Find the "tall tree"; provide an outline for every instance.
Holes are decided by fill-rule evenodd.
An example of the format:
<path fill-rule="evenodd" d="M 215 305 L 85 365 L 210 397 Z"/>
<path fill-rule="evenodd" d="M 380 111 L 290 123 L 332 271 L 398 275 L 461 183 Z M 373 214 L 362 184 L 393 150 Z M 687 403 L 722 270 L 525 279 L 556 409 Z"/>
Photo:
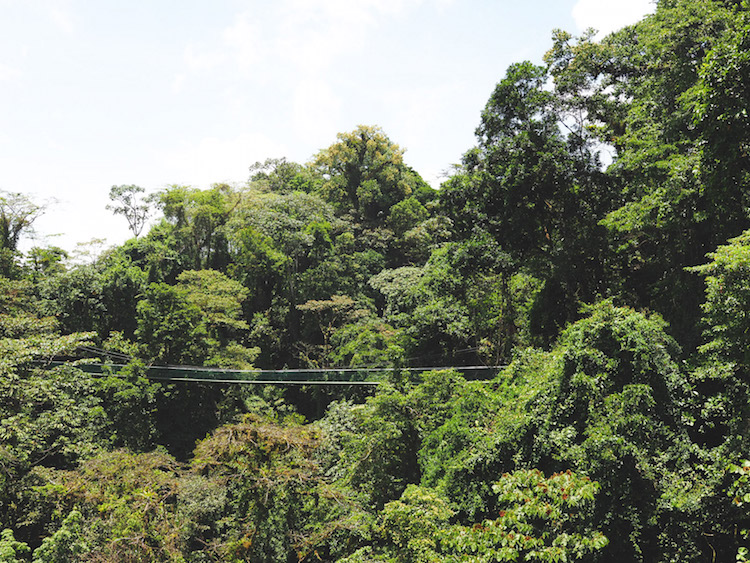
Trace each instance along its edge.
<path fill-rule="evenodd" d="M 338 142 L 318 153 L 312 164 L 322 175 L 324 180 L 320 190 L 326 199 L 336 206 L 340 213 L 353 213 L 356 218 L 366 221 L 384 220 L 392 206 L 422 189 L 429 188 L 417 173 L 403 163 L 404 150 L 392 142 L 379 127 L 361 125 L 352 132 L 338 134 Z"/>
<path fill-rule="evenodd" d="M 148 204 L 141 197 L 145 190 L 141 187 L 133 185 L 122 185 L 118 186 L 112 186 L 109 193 L 109 197 L 113 204 L 107 205 L 106 208 L 116 214 L 123 215 L 126 219 L 133 236 L 137 238 L 141 233 L 146 224 L 150 211 Z"/>
<path fill-rule="evenodd" d="M 549 76 L 546 68 L 526 62 L 512 65 L 496 87 L 485 108 L 477 131 L 478 145 L 464 155 L 462 168 L 443 185 L 439 196 L 445 212 L 452 220 L 459 236 L 467 240 L 489 234 L 516 263 L 547 282 L 546 294 L 551 298 L 547 331 L 552 337 L 577 309 L 576 302 L 593 300 L 605 291 L 601 286 L 606 270 L 604 229 L 597 224 L 609 206 L 609 192 L 595 151 L 581 140 L 580 135 L 564 135 L 560 99 L 546 87 Z"/>
<path fill-rule="evenodd" d="M 174 185 L 156 195 L 157 203 L 162 210 L 167 224 L 171 227 L 170 232 L 174 236 L 177 249 L 194 269 L 214 268 L 219 269 L 225 267 L 229 259 L 226 234 L 224 227 L 232 212 L 239 204 L 240 194 L 230 186 L 225 184 L 218 184 L 207 190 L 201 190 L 184 186 Z"/>
<path fill-rule="evenodd" d="M 35 203 L 26 196 L 20 193 L 0 192 L 0 248 L 15 252 L 18 246 L 19 240 L 24 231 L 28 232 L 35 220 L 45 211 L 45 207 Z"/>
<path fill-rule="evenodd" d="M 617 194 L 614 206 L 601 222 L 609 231 L 618 260 L 611 265 L 619 274 L 622 293 L 629 302 L 661 311 L 689 350 L 698 342 L 699 301 L 701 293 L 698 280 L 683 269 L 701 262 L 704 255 L 748 227 L 748 204 L 743 185 L 742 128 L 742 74 L 741 34 L 732 32 L 746 20 L 747 4 L 721 1 L 665 0 L 658 2 L 655 13 L 595 44 L 588 35 L 574 42 L 568 34 L 558 33 L 548 59 L 558 89 L 585 109 L 591 132 L 614 150 L 614 160 L 607 173 Z"/>
<path fill-rule="evenodd" d="M 20 274 L 17 269 L 15 260 L 18 248 L 19 241 L 22 235 L 29 232 L 34 221 L 45 211 L 45 207 L 35 203 L 23 194 L 0 191 L 0 275 L 8 277 L 15 277 Z"/>

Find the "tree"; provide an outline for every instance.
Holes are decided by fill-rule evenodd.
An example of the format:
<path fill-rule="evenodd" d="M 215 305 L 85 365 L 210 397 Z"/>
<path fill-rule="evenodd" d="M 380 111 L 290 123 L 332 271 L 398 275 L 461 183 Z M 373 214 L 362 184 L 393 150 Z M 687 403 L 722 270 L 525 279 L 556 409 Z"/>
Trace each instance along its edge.
<path fill-rule="evenodd" d="M 713 227 L 734 236 L 742 229 L 747 227 L 747 211 L 750 207 L 747 193 L 750 182 L 750 124 L 746 101 L 750 96 L 750 12 L 746 3 L 741 8 L 736 9 L 730 28 L 706 55 L 699 72 L 699 80 L 695 87 L 697 98 L 694 117 L 696 126 L 701 132 L 701 163 L 706 184 L 712 188 L 705 194 L 712 208 L 722 211 L 723 221 Z"/>
<path fill-rule="evenodd" d="M 82 514 L 76 510 L 72 510 L 62 523 L 61 527 L 52 535 L 44 539 L 43 543 L 33 552 L 33 563 L 74 563 L 90 550 L 83 527 L 84 522 Z"/>
<path fill-rule="evenodd" d="M 294 162 L 289 161 L 285 158 L 270 158 L 262 162 L 257 162 L 250 167 L 250 182 L 253 187 L 278 193 L 289 193 L 296 191 L 311 192 L 320 180 L 313 169 Z"/>
<path fill-rule="evenodd" d="M 215 270 L 188 270 L 178 276 L 176 288 L 184 295 L 186 302 L 197 307 L 202 313 L 209 338 L 208 342 L 212 355 L 207 360 L 209 364 L 239 369 L 251 369 L 253 359 L 257 356 L 258 350 L 245 348 L 242 344 L 250 327 L 243 317 L 243 306 L 250 291 L 240 283 Z"/>
<path fill-rule="evenodd" d="M 369 283 L 380 292 L 384 302 L 384 314 L 389 323 L 401 329 L 407 356 L 420 358 L 417 365 L 450 362 L 454 365 L 497 364 L 501 358 L 509 357 L 513 346 L 519 343 L 518 339 L 523 327 L 528 328 L 528 315 L 524 318 L 516 312 L 527 309 L 525 302 L 532 296 L 521 288 L 520 284 L 513 284 L 513 262 L 489 235 L 485 235 L 458 242 L 446 243 L 434 249 L 422 268 L 406 267 L 384 270 L 370 278 Z"/>
<path fill-rule="evenodd" d="M 706 342 L 702 349 L 706 353 L 715 355 L 722 360 L 734 363 L 742 370 L 744 377 L 750 378 L 750 343 L 747 336 L 750 331 L 750 320 L 747 313 L 750 302 L 750 231 L 745 231 L 742 235 L 729 240 L 727 244 L 718 247 L 715 252 L 709 254 L 710 262 L 689 270 L 705 277 L 706 289 L 703 307 Z"/>
<path fill-rule="evenodd" d="M 313 367 L 325 367 L 331 363 L 331 338 L 337 328 L 343 324 L 356 318 L 357 312 L 354 308 L 356 304 L 350 297 L 343 295 L 333 295 L 330 299 L 322 300 L 310 300 L 295 307 L 300 311 L 316 326 L 311 339 L 314 343 L 306 342 L 302 353 L 304 363 Z"/>
<path fill-rule="evenodd" d="M 143 347 L 147 357 L 164 363 L 198 365 L 202 365 L 209 352 L 208 335 L 205 316 L 198 306 L 189 302 L 182 290 L 164 283 L 152 283 L 145 289 L 143 298 L 137 305 L 138 322 L 136 337 Z"/>
<path fill-rule="evenodd" d="M 589 309 L 589 315 L 568 327 L 558 342 L 557 387 L 549 404 L 549 414 L 537 437 L 537 450 L 543 453 L 549 468 L 569 467 L 600 482 L 603 489 L 594 515 L 601 523 L 601 529 L 610 540 L 610 549 L 624 559 L 636 561 L 676 560 L 696 560 L 707 547 L 689 531 L 699 526 L 718 534 L 721 519 L 707 516 L 714 508 L 714 492 L 719 476 L 701 463 L 687 464 L 688 456 L 696 456 L 710 466 L 710 457 L 697 450 L 689 439 L 688 400 L 693 390 L 677 362 L 679 347 L 665 331 L 666 325 L 658 315 L 646 315 L 605 301 Z M 705 484 L 699 489 L 693 489 L 687 483 L 697 481 Z"/>
<path fill-rule="evenodd" d="M 44 206 L 36 204 L 23 194 L 0 191 L 0 275 L 8 277 L 17 277 L 20 273 L 17 269 L 15 262 L 19 241 L 22 235 L 29 232 L 33 223 L 45 210 Z"/>
<path fill-rule="evenodd" d="M 613 199 L 599 216 L 614 252 L 609 262 L 611 292 L 621 294 L 631 304 L 660 311 L 670 323 L 672 331 L 689 350 L 699 343 L 698 323 L 700 290 L 698 281 L 683 269 L 700 262 L 705 254 L 749 226 L 743 172 L 742 143 L 743 71 L 740 35 L 732 30 L 743 25 L 745 8 L 733 2 L 681 0 L 659 1 L 655 13 L 595 44 L 587 34 L 575 42 L 561 31 L 556 34 L 554 47 L 547 56 L 557 92 L 583 111 L 588 136 L 611 147 L 615 159 L 606 171 Z"/>
<path fill-rule="evenodd" d="M 546 68 L 526 62 L 512 65 L 496 87 L 486 105 L 477 133 L 478 145 L 463 156 L 463 167 L 443 185 L 439 197 L 445 213 L 452 220 L 457 236 L 464 241 L 488 235 L 519 267 L 546 282 L 540 299 L 546 298 L 547 321 L 540 323 L 540 332 L 552 339 L 565 323 L 578 314 L 572 303 L 594 301 L 604 290 L 607 259 L 606 231 L 597 223 L 608 209 L 610 192 L 600 170 L 597 154 L 575 134 L 564 135 L 560 98 L 545 86 L 550 76 Z"/>
<path fill-rule="evenodd" d="M 106 324 L 107 312 L 102 297 L 102 272 L 94 265 L 83 265 L 42 279 L 39 284 L 38 289 L 45 312 L 50 315 L 54 315 L 59 321 L 64 334 L 80 331 L 99 331 L 106 335 L 103 329 Z"/>
<path fill-rule="evenodd" d="M 65 268 L 64 262 L 69 256 L 66 250 L 52 245 L 47 247 L 34 247 L 29 250 L 27 257 L 26 266 L 30 273 L 31 279 L 36 282 L 45 277 L 63 272 Z"/>
<path fill-rule="evenodd" d="M 30 553 L 30 549 L 27 544 L 15 540 L 13 530 L 5 528 L 0 534 L 0 563 L 22 563 L 26 560 L 26 556 Z"/>
<path fill-rule="evenodd" d="M 190 270 L 182 273 L 178 276 L 178 286 L 185 290 L 185 295 L 188 302 L 198 306 L 206 314 L 208 324 L 218 329 L 223 326 L 237 330 L 247 329 L 247 324 L 241 320 L 242 306 L 250 291 L 239 283 L 230 279 L 220 272 L 213 270 Z"/>
<path fill-rule="evenodd" d="M 32 202 L 28 197 L 20 193 L 12 193 L 0 191 L 0 249 L 6 249 L 12 252 L 16 251 L 20 237 L 24 231 L 28 231 L 35 220 L 45 211 L 45 207 Z"/>
<path fill-rule="evenodd" d="M 110 187 L 109 197 L 113 204 L 108 204 L 106 208 L 116 214 L 122 215 L 126 218 L 130 230 L 136 238 L 140 235 L 146 224 L 150 211 L 149 207 L 140 196 L 145 190 L 141 187 L 133 185 L 121 185 Z"/>
<path fill-rule="evenodd" d="M 594 500 L 601 486 L 588 478 L 569 471 L 556 473 L 547 478 L 538 470 L 520 470 L 505 474 L 493 487 L 499 498 L 500 511 L 498 517 L 473 526 L 453 526 L 439 534 L 443 547 L 443 561 L 453 562 L 466 561 L 475 556 L 486 562 L 525 561 L 549 562 L 562 561 L 587 561 L 607 546 L 609 540 L 595 528 Z"/>
<path fill-rule="evenodd" d="M 412 196 L 393 205 L 390 210 L 388 220 L 389 223 L 397 235 L 402 235 L 408 230 L 425 220 L 429 217 L 429 213 L 416 197 Z"/>
<path fill-rule="evenodd" d="M 193 269 L 221 269 L 226 266 L 229 256 L 225 225 L 240 202 L 240 195 L 231 186 L 224 184 L 216 184 L 206 191 L 185 186 L 173 185 L 155 196 L 157 205 L 162 209 L 169 233 L 175 238 L 171 243 L 178 252 L 183 255 L 184 261 Z"/>
<path fill-rule="evenodd" d="M 353 213 L 356 218 L 369 222 L 385 219 L 393 205 L 407 198 L 424 186 L 425 182 L 403 162 L 404 151 L 390 140 L 380 128 L 361 125 L 352 132 L 337 134 L 338 142 L 318 153 L 312 165 L 323 175 L 323 183 L 319 190 L 326 200 L 331 202 L 340 213 Z"/>

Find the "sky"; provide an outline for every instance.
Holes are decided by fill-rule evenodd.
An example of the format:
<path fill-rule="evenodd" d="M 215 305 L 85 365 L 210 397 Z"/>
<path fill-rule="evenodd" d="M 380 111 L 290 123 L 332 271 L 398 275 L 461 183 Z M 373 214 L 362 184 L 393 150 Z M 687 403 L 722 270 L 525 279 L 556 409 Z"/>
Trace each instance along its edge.
<path fill-rule="evenodd" d="M 303 164 L 336 141 L 336 133 L 352 131 L 360 124 L 380 126 L 392 141 L 407 151 L 404 160 L 436 188 L 452 165 L 475 144 L 474 131 L 485 103 L 510 64 L 526 60 L 540 64 L 556 27 L 577 34 L 592 26 L 603 34 L 635 22 L 655 8 L 649 0 L 149 0 L 0 0 L 0 191 L 23 194 L 46 209 L 21 247 L 56 245 L 72 252 L 81 244 L 99 239 L 98 247 L 119 244 L 130 237 L 125 219 L 106 210 L 112 185 L 135 184 L 152 193 L 175 183 L 204 189 L 217 182 L 240 184 L 247 181 L 251 164 L 280 156 Z"/>

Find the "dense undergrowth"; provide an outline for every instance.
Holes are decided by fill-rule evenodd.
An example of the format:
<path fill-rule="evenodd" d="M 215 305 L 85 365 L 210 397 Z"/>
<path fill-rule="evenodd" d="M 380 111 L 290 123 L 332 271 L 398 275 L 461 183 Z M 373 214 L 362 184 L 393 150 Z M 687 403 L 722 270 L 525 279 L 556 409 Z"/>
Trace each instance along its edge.
<path fill-rule="evenodd" d="M 18 253 L 17 242 L 41 209 L 20 194 L 1 194 L 0 213 L 0 562 L 423 562 L 572 561 L 711 562 L 748 560 L 750 504 L 750 320 L 750 124 L 746 109 L 750 76 L 748 3 L 733 1 L 659 0 L 655 14 L 599 41 L 556 31 L 543 66 L 526 62 L 511 66 L 488 100 L 477 130 L 477 142 L 438 191 L 404 162 L 403 151 L 377 127 L 359 126 L 303 165 L 276 158 L 253 166 L 247 184 L 200 189 L 174 185 L 145 198 L 139 186 L 113 186 L 113 209 L 132 225 L 134 239 L 78 264 L 55 246 Z M 274 370 L 387 367 L 378 386 L 163 383 L 148 377 L 152 365 Z M 101 375 L 82 369 L 89 362 L 108 365 Z M 606 167 L 600 160 L 604 149 L 615 155 Z"/>

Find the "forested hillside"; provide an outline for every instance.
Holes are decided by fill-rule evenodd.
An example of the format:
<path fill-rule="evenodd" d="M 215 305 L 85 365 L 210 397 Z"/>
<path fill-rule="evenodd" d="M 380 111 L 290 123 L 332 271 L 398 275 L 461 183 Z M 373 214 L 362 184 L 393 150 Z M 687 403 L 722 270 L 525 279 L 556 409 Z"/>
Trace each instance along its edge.
<path fill-rule="evenodd" d="M 556 31 L 544 60 L 513 64 L 499 80 L 478 120 L 475 142 L 439 189 L 432 189 L 410 165 L 404 151 L 376 125 L 346 131 L 302 165 L 280 157 L 251 165 L 247 183 L 200 189 L 176 184 L 152 194 L 135 185 L 112 186 L 110 212 L 129 225 L 134 238 L 89 260 L 75 260 L 54 245 L 19 252 L 19 243 L 44 209 L 22 194 L 0 193 L 0 562 L 476 562 L 527 561 L 725 562 L 750 560 L 750 114 L 750 4 L 734 0 L 659 0 L 655 14 L 600 40 Z M 153 365 L 251 371 L 388 367 L 381 373 L 349 371 L 353 378 L 379 377 L 380 385 L 274 385 L 159 381 L 151 377 Z"/>

